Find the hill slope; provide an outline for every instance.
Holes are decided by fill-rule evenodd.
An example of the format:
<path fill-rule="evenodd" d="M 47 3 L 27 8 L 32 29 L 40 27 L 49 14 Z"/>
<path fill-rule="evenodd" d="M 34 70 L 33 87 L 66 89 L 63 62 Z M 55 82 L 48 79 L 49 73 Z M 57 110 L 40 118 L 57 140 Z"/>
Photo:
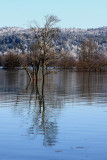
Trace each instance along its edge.
<path fill-rule="evenodd" d="M 102 28 L 90 29 L 85 30 L 83 29 L 79 29 L 71 28 L 65 29 L 67 28 L 60 29 L 59 35 L 57 41 L 55 41 L 55 45 L 58 50 L 65 50 L 71 54 L 76 57 L 78 53 L 78 49 L 80 48 L 81 42 L 85 39 L 93 38 L 94 40 L 98 45 L 101 52 L 103 51 L 106 55 L 107 53 L 107 27 L 100 27 Z M 29 50 L 29 46 L 32 42 L 32 34 L 29 29 L 25 29 L 16 27 L 3 27 L 5 28 L 0 28 L 0 54 L 5 54 L 9 52 L 9 51 L 18 52 L 28 51 Z M 21 49 L 18 49 L 19 44 L 21 44 Z"/>

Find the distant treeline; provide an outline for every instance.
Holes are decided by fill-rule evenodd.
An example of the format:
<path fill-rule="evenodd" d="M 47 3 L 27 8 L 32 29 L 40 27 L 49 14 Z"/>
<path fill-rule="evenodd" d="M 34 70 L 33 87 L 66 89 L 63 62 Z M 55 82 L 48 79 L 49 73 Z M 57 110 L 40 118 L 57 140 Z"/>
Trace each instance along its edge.
<path fill-rule="evenodd" d="M 46 64 L 48 68 L 48 66 L 57 67 L 65 69 L 70 69 L 72 68 L 78 71 L 104 71 L 107 66 L 107 56 L 106 56 L 102 53 L 98 51 L 98 46 L 94 43 L 93 39 L 88 39 L 90 40 L 84 41 L 82 42 L 79 54 L 77 59 L 76 59 L 72 56 L 67 54 L 66 52 L 60 53 L 60 57 L 53 57 L 55 58 L 51 60 Z M 10 68 L 21 67 L 22 65 L 29 66 L 29 67 L 32 66 L 34 55 L 32 54 L 31 53 L 29 57 L 29 54 L 17 54 L 10 52 L 10 53 L 6 55 L 0 56 L 0 65 L 4 67 L 5 68 Z M 36 48 L 33 48 L 33 54 L 36 50 Z M 20 63 L 20 62 L 24 62 L 25 63 Z"/>
<path fill-rule="evenodd" d="M 2 52 L 2 54 L 9 51 L 14 50 L 14 51 L 18 49 L 20 49 L 20 52 L 23 52 L 23 49 L 29 50 L 29 44 L 32 40 L 31 35 L 24 33 L 22 34 L 17 34 L 7 35 L 9 34 L 0 36 L 0 52 Z"/>
<path fill-rule="evenodd" d="M 77 31 L 71 32 L 71 31 L 66 29 L 65 31 L 59 29 L 58 38 L 57 36 L 57 40 L 58 41 L 54 40 L 55 46 L 57 50 L 62 50 L 62 49 L 72 53 L 78 54 L 78 47 L 79 49 L 83 40 L 88 40 L 90 38 L 94 39 L 94 41 L 98 44 L 100 52 L 101 50 L 105 50 L 103 51 L 107 52 L 107 31 L 103 32 L 103 29 L 97 33 L 96 31 L 92 30 L 87 31 L 83 32 L 81 29 L 81 31 Z M 6 52 L 8 52 L 12 50 L 20 52 L 23 52 L 23 50 L 26 50 L 27 53 L 29 50 L 29 45 L 33 42 L 32 33 L 28 32 L 28 30 L 26 30 L 22 33 L 18 32 L 13 33 L 13 32 L 8 34 L 8 32 L 4 34 L 0 35 L 0 51 L 2 54 Z M 20 44 L 20 48 L 19 46 Z"/>

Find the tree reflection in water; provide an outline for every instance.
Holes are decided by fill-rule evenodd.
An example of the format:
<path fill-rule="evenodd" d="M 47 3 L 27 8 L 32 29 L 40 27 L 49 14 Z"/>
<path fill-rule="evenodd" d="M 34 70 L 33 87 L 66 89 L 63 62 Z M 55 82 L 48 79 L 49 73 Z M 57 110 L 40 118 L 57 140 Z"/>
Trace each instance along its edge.
<path fill-rule="evenodd" d="M 106 73 L 100 73 L 76 72 L 72 72 L 69 70 L 64 70 L 55 74 L 47 75 L 46 82 L 44 83 L 40 80 L 40 84 L 31 84 L 27 85 L 28 81 L 24 71 L 8 71 L 0 70 L 0 77 L 3 77 L 0 81 L 0 105 L 4 107 L 5 105 L 12 109 L 13 115 L 17 115 L 23 119 L 22 125 L 25 131 L 30 138 L 36 138 L 38 135 L 43 140 L 43 144 L 47 146 L 51 146 L 56 144 L 57 140 L 58 128 L 58 117 L 61 111 L 62 107 L 68 105 L 67 107 L 71 107 L 79 104 L 84 101 L 83 105 L 89 105 L 94 102 L 95 103 L 99 103 L 103 101 L 103 103 L 107 103 L 107 78 Z"/>
<path fill-rule="evenodd" d="M 37 83 L 36 85 L 32 83 L 29 83 L 26 88 L 25 90 L 21 91 L 21 95 L 25 93 L 29 95 L 28 101 L 29 103 L 29 110 L 31 109 L 32 111 L 32 106 L 33 108 L 32 121 L 29 128 L 28 129 L 28 135 L 34 138 L 35 138 L 35 136 L 39 134 L 42 135 L 43 135 L 43 145 L 48 146 L 50 146 L 55 145 L 56 141 L 57 131 L 57 126 L 56 119 L 53 119 L 51 115 L 49 110 L 50 110 L 47 106 L 47 104 L 45 107 L 45 84 L 44 82 L 40 82 L 43 84 Z M 17 106 L 20 101 L 18 98 L 21 96 L 19 96 L 20 92 L 17 97 L 16 106 Z M 32 104 L 33 102 L 33 105 Z"/>

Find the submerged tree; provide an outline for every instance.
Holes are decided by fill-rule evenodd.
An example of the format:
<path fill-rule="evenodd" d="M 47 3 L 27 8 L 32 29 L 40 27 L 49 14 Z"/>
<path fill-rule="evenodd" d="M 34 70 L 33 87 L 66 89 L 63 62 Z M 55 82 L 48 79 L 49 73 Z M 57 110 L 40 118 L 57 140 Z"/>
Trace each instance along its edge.
<path fill-rule="evenodd" d="M 33 70 L 33 78 L 35 82 L 35 80 L 38 81 L 39 79 L 39 74 L 41 62 L 40 51 L 39 46 L 36 44 L 34 44 L 30 46 L 30 52 L 29 57 L 30 65 L 32 66 Z"/>
<path fill-rule="evenodd" d="M 25 55 L 21 56 L 25 58 L 19 59 L 21 65 L 26 71 L 31 81 L 36 82 L 39 80 L 39 76 L 40 68 L 42 69 L 42 73 L 43 81 L 45 80 L 45 75 L 47 74 L 46 70 L 47 66 L 50 62 L 53 62 L 55 58 L 58 58 L 57 52 L 55 48 L 55 40 L 57 37 L 57 36 L 59 29 L 54 26 L 59 22 L 59 20 L 56 16 L 50 15 L 52 16 L 45 16 L 45 23 L 43 28 L 41 28 L 36 24 L 38 23 L 34 22 L 34 27 L 30 26 L 31 32 L 33 32 L 34 39 L 32 44 L 29 46 L 30 50 L 28 54 L 23 54 Z M 30 70 L 29 66 L 33 67 L 32 68 L 32 70 Z"/>
<path fill-rule="evenodd" d="M 98 49 L 98 45 L 92 40 L 94 39 L 90 39 L 86 41 L 83 41 L 81 45 L 79 59 L 77 65 L 78 69 L 82 70 L 81 69 L 85 70 L 83 69 L 90 71 L 100 71 L 101 69 L 104 65 L 104 60 L 103 62 L 104 58 L 104 54 L 99 53 Z"/>
<path fill-rule="evenodd" d="M 73 68 L 76 64 L 76 60 L 72 55 L 65 52 L 63 52 L 62 51 L 61 56 L 58 66 L 64 69 Z"/>
<path fill-rule="evenodd" d="M 19 66 L 19 62 L 17 58 L 17 55 L 12 52 L 9 52 L 9 53 L 3 56 L 2 57 L 1 61 L 2 59 L 1 63 L 2 61 L 2 65 L 4 68 L 8 68 L 12 69 Z"/>
<path fill-rule="evenodd" d="M 31 27 L 31 29 L 34 33 L 34 36 L 35 40 L 34 45 L 36 45 L 38 49 L 39 53 L 38 58 L 39 66 L 41 65 L 42 67 L 42 71 L 43 81 L 45 78 L 46 72 L 46 68 L 47 64 L 55 59 L 56 56 L 57 58 L 57 53 L 55 49 L 55 42 L 54 42 L 57 37 L 58 32 L 58 28 L 55 27 L 55 26 L 59 21 L 59 20 L 56 16 L 50 15 L 52 16 L 45 16 L 45 23 L 43 28 L 38 27 L 37 23 L 35 21 L 35 27 Z M 38 55 L 38 52 L 36 52 L 37 53 Z"/>

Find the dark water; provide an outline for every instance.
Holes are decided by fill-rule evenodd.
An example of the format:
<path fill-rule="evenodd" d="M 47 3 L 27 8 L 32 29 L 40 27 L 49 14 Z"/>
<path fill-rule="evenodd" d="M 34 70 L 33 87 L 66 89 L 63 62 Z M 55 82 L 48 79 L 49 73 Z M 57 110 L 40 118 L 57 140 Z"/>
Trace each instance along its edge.
<path fill-rule="evenodd" d="M 28 85 L 28 80 L 26 75 L 24 71 L 8 71 L 0 69 L 0 160 L 107 160 L 107 73 L 84 73 L 72 72 L 68 70 L 61 71 L 56 74 L 51 74 L 46 77 L 46 81 L 45 85 L 42 85 L 42 80 L 40 80 L 40 85 L 37 89 L 32 85 Z"/>

